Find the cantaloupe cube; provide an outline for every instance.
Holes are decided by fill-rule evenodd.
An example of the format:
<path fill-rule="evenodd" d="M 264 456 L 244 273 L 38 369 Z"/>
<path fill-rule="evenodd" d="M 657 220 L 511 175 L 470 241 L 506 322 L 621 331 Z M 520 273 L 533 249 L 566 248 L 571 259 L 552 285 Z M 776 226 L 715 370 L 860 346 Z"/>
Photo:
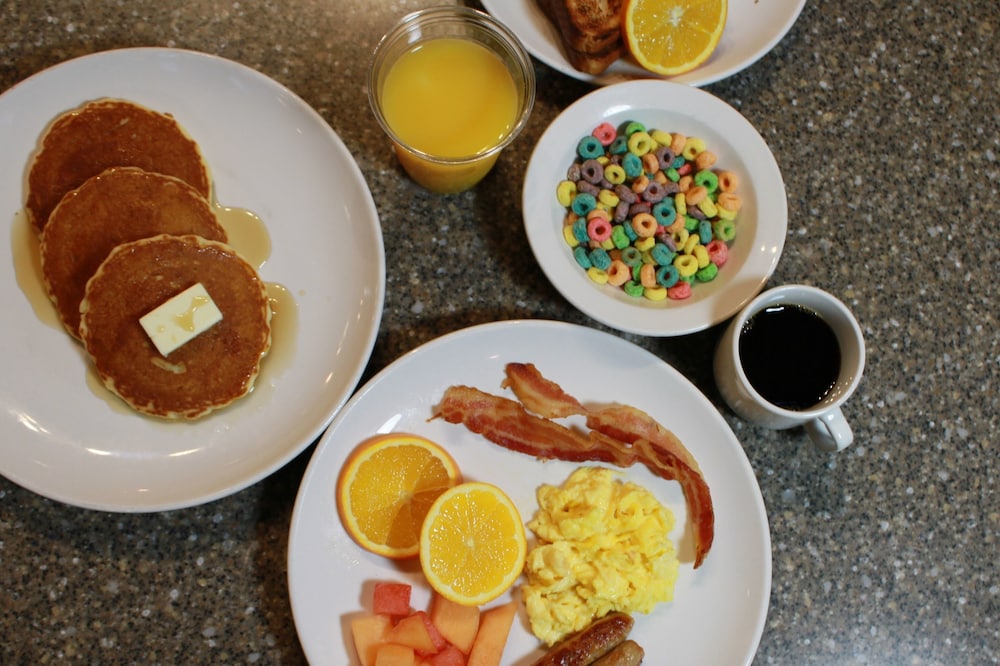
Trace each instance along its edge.
<path fill-rule="evenodd" d="M 481 611 L 478 631 L 467 661 L 467 666 L 500 666 L 503 653 L 517 610 L 517 602 L 513 601 Z"/>
<path fill-rule="evenodd" d="M 428 666 L 466 666 L 466 655 L 453 645 L 447 645 L 444 649 L 435 655 L 428 657 Z"/>
<path fill-rule="evenodd" d="M 433 596 L 430 612 L 430 619 L 447 641 L 467 655 L 470 651 L 480 624 L 480 611 L 478 607 L 461 605 L 436 594 Z"/>
<path fill-rule="evenodd" d="M 373 666 L 378 646 L 383 643 L 392 626 L 392 621 L 390 616 L 382 614 L 360 616 L 351 621 L 350 626 L 354 644 L 360 661 L 365 666 Z"/>
<path fill-rule="evenodd" d="M 431 620 L 429 615 L 424 611 L 416 611 L 414 614 L 421 618 L 424 623 L 431 641 L 434 647 L 433 653 L 439 652 L 449 645 L 448 641 L 440 632 Z"/>
<path fill-rule="evenodd" d="M 400 645 L 392 643 L 384 643 L 378 647 L 374 666 L 416 666 L 416 657 L 413 649 L 408 646 Z"/>
<path fill-rule="evenodd" d="M 395 616 L 405 616 L 411 612 L 410 603 L 412 589 L 411 585 L 405 583 L 386 581 L 375 582 L 373 594 L 373 612 Z"/>
<path fill-rule="evenodd" d="M 422 616 L 423 612 L 417 612 L 401 619 L 390 629 L 386 638 L 386 642 L 408 646 L 418 653 L 424 655 L 436 653 L 438 650 L 430 635 L 426 624 Z"/>

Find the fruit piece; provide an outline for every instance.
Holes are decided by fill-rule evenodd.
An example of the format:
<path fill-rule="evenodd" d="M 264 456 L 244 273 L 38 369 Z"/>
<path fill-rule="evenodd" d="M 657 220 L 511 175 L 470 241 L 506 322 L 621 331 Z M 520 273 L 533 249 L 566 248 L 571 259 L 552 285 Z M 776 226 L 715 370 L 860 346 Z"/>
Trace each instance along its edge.
<path fill-rule="evenodd" d="M 517 602 L 513 601 L 488 609 L 482 612 L 479 631 L 467 661 L 467 666 L 499 666 L 506 642 L 517 611 Z"/>
<path fill-rule="evenodd" d="M 671 76 L 690 71 L 708 59 L 718 45 L 726 23 L 728 8 L 728 0 L 626 0 L 622 10 L 622 29 L 623 39 L 629 52 L 642 67 L 655 73 Z"/>
<path fill-rule="evenodd" d="M 383 643 L 392 626 L 391 618 L 387 615 L 376 614 L 362 616 L 352 620 L 350 626 L 354 644 L 360 661 L 365 666 L 372 666 L 375 662 L 376 654 L 379 646 Z"/>
<path fill-rule="evenodd" d="M 355 450 L 347 460 L 338 479 L 337 492 L 338 511 L 345 528 L 360 546 L 372 552 L 394 559 L 412 557 L 418 553 L 420 528 L 429 507 L 443 491 L 455 485 L 460 479 L 458 467 L 450 455 L 438 445 L 422 437 L 400 433 L 393 433 L 369 439 Z"/>
<path fill-rule="evenodd" d="M 455 645 L 448 645 L 439 653 L 428 658 L 427 663 L 431 666 L 466 666 L 466 657 Z"/>
<path fill-rule="evenodd" d="M 416 614 L 421 618 L 424 623 L 431 641 L 434 647 L 433 653 L 438 653 L 443 650 L 448 646 L 448 641 L 433 623 L 427 612 L 417 610 Z"/>
<path fill-rule="evenodd" d="M 386 643 L 378 647 L 374 666 L 415 666 L 416 660 L 414 651 L 411 647 L 390 643 Z"/>
<path fill-rule="evenodd" d="M 480 609 L 475 606 L 468 606 L 456 603 L 438 594 L 434 594 L 430 611 L 430 619 L 447 641 L 456 647 L 464 654 L 469 654 L 478 629 L 480 620 Z"/>
<path fill-rule="evenodd" d="M 375 583 L 373 594 L 373 612 L 394 616 L 402 616 L 409 615 L 411 611 L 410 602 L 412 588 L 410 584 L 395 582 L 381 581 Z"/>
<path fill-rule="evenodd" d="M 417 653 L 424 655 L 438 652 L 420 612 L 418 612 L 401 619 L 392 627 L 387 636 L 385 642 L 403 645 L 410 647 Z"/>
<path fill-rule="evenodd" d="M 517 508 L 506 494 L 494 485 L 481 482 L 468 482 L 448 489 L 438 497 L 428 511 L 420 533 L 419 552 L 422 571 L 433 589 L 439 594 L 457 603 L 470 606 L 481 605 L 496 598 L 511 587 L 522 571 L 526 555 L 526 541 L 524 525 Z"/>

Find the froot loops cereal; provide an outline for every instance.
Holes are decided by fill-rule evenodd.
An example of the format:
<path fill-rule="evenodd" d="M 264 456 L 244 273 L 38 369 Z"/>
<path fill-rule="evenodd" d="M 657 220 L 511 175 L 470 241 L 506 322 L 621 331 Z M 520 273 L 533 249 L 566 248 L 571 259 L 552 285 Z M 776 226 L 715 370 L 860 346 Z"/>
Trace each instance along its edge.
<path fill-rule="evenodd" d="M 736 192 L 740 181 L 735 173 L 716 168 L 716 157 L 699 138 L 647 128 L 641 122 L 628 121 L 617 128 L 606 121 L 578 141 L 574 162 L 556 189 L 557 200 L 566 210 L 562 234 L 576 261 L 595 284 L 617 286 L 630 296 L 656 301 L 690 298 L 693 284 L 714 280 L 728 258 L 729 246 L 736 235 L 738 213 L 743 203 Z"/>

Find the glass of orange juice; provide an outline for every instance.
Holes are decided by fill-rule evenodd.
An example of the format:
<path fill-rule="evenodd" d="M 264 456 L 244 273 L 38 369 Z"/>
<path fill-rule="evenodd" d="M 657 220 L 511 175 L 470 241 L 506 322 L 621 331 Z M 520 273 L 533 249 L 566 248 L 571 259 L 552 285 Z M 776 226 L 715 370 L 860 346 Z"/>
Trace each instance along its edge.
<path fill-rule="evenodd" d="M 393 143 L 397 157 L 408 175 L 427 190 L 438 193 L 455 193 L 471 189 L 490 171 L 502 149 L 517 137 L 527 121 L 534 102 L 535 82 L 531 59 L 514 33 L 485 12 L 459 6 L 429 8 L 408 14 L 384 36 L 375 49 L 369 77 L 369 98 L 375 117 Z"/>

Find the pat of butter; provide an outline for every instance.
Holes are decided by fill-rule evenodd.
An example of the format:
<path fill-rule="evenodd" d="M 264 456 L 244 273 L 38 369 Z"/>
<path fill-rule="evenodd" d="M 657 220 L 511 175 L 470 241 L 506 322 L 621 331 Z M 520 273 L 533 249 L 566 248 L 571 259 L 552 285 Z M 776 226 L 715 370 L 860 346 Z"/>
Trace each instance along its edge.
<path fill-rule="evenodd" d="M 207 330 L 223 319 L 222 314 L 201 283 L 196 284 L 173 297 L 142 317 L 139 322 L 161 355 L 167 356 L 175 350 Z"/>

